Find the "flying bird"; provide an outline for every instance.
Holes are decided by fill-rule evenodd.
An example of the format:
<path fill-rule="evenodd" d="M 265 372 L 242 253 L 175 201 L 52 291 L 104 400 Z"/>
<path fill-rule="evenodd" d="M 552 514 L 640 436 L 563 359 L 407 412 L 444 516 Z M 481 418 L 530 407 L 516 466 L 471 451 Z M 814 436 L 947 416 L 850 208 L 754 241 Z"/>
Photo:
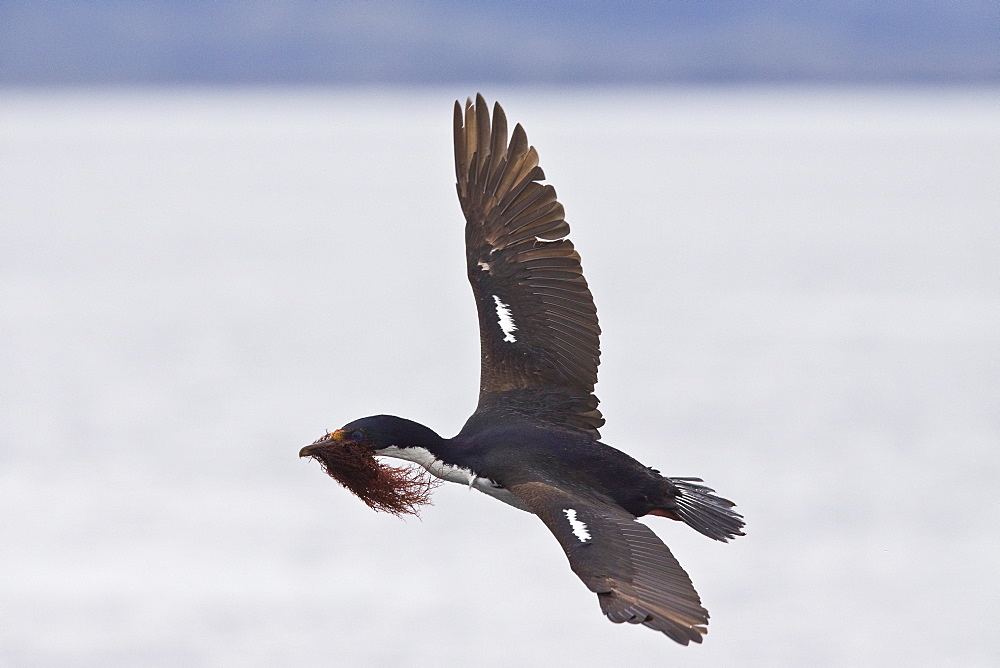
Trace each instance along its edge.
<path fill-rule="evenodd" d="M 638 517 L 654 515 L 681 521 L 709 538 L 726 541 L 742 534 L 743 521 L 731 501 L 717 496 L 697 478 L 669 478 L 600 440 L 599 429 L 604 423 L 594 391 L 599 361 L 599 328 L 595 305 L 554 188 L 541 183 L 545 178 L 536 153 L 519 123 L 509 136 L 505 113 L 497 102 L 491 115 L 481 94 L 474 102 L 454 103 L 454 145 L 458 195 L 465 218 L 467 271 L 478 309 L 481 346 L 481 378 L 478 407 L 455 438 L 445 438 L 415 421 L 385 414 L 361 418 L 323 436 L 298 454 L 318 460 L 326 471 L 374 509 L 399 515 L 418 512 L 439 480 L 461 483 L 538 517 L 557 538 L 577 576 L 597 595 L 602 612 L 614 623 L 644 624 L 679 643 L 702 642 L 709 616 L 689 578 L 665 544 Z M 396 458 L 419 464 L 424 469 L 389 466 L 375 456 Z"/>

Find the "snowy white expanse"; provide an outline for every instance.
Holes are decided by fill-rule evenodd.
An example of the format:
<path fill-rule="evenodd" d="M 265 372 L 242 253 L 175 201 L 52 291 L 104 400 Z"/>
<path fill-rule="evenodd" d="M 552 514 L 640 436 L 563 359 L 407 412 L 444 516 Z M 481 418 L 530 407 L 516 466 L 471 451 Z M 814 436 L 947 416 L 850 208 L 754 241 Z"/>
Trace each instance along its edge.
<path fill-rule="evenodd" d="M 600 386 L 606 441 L 673 476 L 697 475 L 740 505 L 749 535 L 730 544 L 715 543 L 672 521 L 649 519 L 689 572 L 713 618 L 704 645 L 683 648 L 645 628 L 609 624 L 540 521 L 456 484 L 442 487 L 420 521 L 376 515 L 296 452 L 319 435 L 356 417 L 387 411 L 416 419 L 450 437 L 474 408 L 479 374 L 475 311 L 464 275 L 462 218 L 453 192 L 451 101 L 476 91 L 0 92 L 0 665 L 734 666 L 991 665 L 1000 651 L 1000 536 L 1000 298 L 1000 107 L 996 90 L 620 90 L 616 91 L 488 90 L 525 129 L 566 209 L 605 328 Z"/>

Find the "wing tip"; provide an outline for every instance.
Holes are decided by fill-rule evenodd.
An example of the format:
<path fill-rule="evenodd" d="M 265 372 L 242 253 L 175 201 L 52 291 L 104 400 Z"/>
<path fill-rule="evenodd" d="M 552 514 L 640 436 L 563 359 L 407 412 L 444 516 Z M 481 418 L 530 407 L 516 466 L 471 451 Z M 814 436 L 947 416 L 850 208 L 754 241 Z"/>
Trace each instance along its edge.
<path fill-rule="evenodd" d="M 613 591 L 597 593 L 602 611 L 613 624 L 627 623 L 645 626 L 662 633 L 679 644 L 687 646 L 691 642 L 701 644 L 707 632 L 708 614 L 702 607 L 704 618 L 697 620 L 677 620 L 650 611 L 636 602 L 630 602 Z"/>

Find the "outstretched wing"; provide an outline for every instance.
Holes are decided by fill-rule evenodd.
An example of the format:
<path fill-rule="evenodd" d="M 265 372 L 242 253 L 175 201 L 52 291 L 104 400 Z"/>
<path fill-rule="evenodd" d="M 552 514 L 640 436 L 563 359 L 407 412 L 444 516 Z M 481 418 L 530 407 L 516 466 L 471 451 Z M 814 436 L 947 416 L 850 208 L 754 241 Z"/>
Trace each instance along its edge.
<path fill-rule="evenodd" d="M 612 622 L 642 624 L 663 633 L 678 643 L 701 642 L 709 616 L 688 576 L 662 541 L 646 526 L 638 522 L 624 510 L 597 500 L 586 499 L 544 482 L 528 482 L 509 487 L 548 527 L 564 549 L 572 569 L 598 598 L 603 612 Z"/>
<path fill-rule="evenodd" d="M 564 424 L 595 432 L 603 423 L 593 391 L 597 378 L 600 330 L 593 299 L 581 269 L 580 257 L 567 237 L 569 229 L 553 186 L 538 183 L 545 178 L 535 149 L 529 146 L 524 130 L 517 124 L 508 142 L 506 117 L 500 105 L 495 103 L 492 121 L 484 98 L 477 94 L 475 105 L 468 99 L 464 109 L 455 102 L 454 133 L 458 196 L 466 219 L 467 269 L 479 312 L 482 357 L 480 405 L 496 403 L 552 404 L 543 408 L 560 415 Z M 514 392 L 506 398 L 492 395 Z"/>

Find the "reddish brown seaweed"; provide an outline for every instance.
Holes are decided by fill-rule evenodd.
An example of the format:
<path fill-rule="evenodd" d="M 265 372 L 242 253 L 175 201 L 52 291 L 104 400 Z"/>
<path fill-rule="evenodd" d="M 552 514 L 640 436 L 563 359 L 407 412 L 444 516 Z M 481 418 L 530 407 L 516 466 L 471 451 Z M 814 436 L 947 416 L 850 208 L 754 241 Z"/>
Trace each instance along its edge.
<path fill-rule="evenodd" d="M 349 440 L 335 439 L 332 434 L 328 434 L 305 449 L 299 454 L 316 459 L 327 473 L 374 510 L 385 512 L 398 516 L 419 514 L 420 507 L 430 503 L 431 492 L 440 483 L 421 468 L 394 467 L 384 464 L 374 456 L 371 446 Z"/>

